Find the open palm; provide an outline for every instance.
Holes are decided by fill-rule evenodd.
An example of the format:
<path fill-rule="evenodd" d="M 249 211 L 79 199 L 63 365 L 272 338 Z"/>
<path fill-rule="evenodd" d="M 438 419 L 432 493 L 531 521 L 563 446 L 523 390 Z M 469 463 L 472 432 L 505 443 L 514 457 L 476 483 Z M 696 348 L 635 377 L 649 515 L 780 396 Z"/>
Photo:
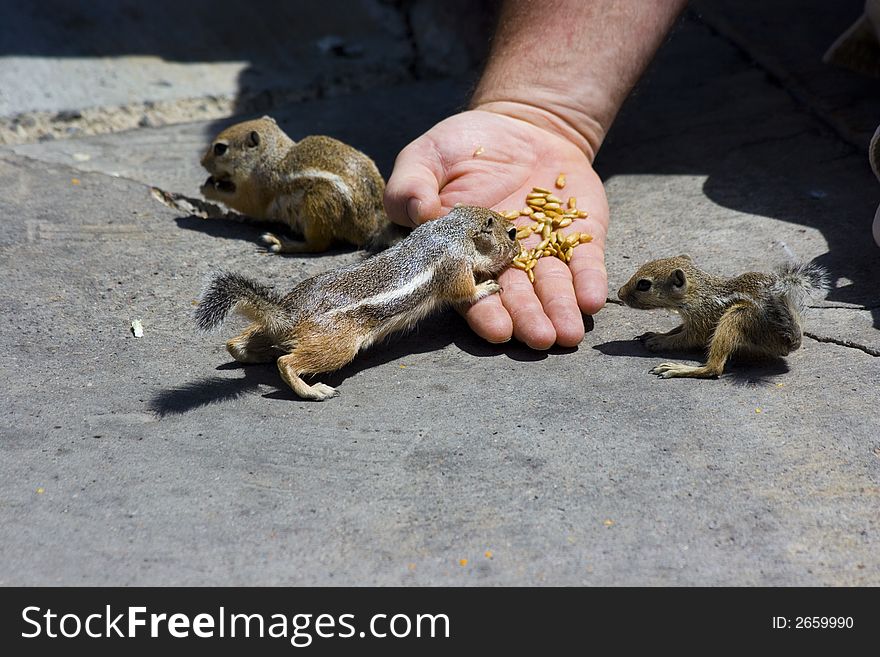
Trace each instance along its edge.
<path fill-rule="evenodd" d="M 457 203 L 482 206 L 502 210 L 518 210 L 525 205 L 525 196 L 535 185 L 552 189 L 559 172 L 567 175 L 565 189 L 555 193 L 562 198 L 576 197 L 578 208 L 588 211 L 589 217 L 574 222 L 564 232 L 587 232 L 594 240 L 575 248 L 569 265 L 556 258 L 541 258 L 535 267 L 534 286 L 523 271 L 511 267 L 498 277 L 504 292 L 483 299 L 465 311 L 467 322 L 479 335 L 492 342 L 504 342 L 512 335 L 533 348 L 546 349 L 553 345 L 576 346 L 585 335 L 581 313 L 593 314 L 604 305 L 607 294 L 607 277 L 604 264 L 604 249 L 608 223 L 608 209 L 604 188 L 583 151 L 559 135 L 525 121 L 483 110 L 471 110 L 452 116 L 431 129 L 400 152 L 386 191 L 386 207 L 391 217 L 400 223 L 418 224 L 446 213 Z M 539 240 L 534 235 L 522 243 L 527 249 Z"/>

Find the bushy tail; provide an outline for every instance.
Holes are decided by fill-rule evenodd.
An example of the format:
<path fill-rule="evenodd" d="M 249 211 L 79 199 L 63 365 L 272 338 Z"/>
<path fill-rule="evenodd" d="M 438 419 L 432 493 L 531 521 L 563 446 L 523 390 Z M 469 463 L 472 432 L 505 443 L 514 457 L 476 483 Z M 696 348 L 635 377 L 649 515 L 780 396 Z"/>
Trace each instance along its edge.
<path fill-rule="evenodd" d="M 822 267 L 812 262 L 810 263 L 791 263 L 784 265 L 777 270 L 778 280 L 775 287 L 775 291 L 788 298 L 798 313 L 802 314 L 809 303 L 821 297 L 829 288 L 828 271 Z"/>
<path fill-rule="evenodd" d="M 200 299 L 195 311 L 196 323 L 201 330 L 210 331 L 219 327 L 231 311 L 237 310 L 253 321 L 261 323 L 271 332 L 282 330 L 289 325 L 289 319 L 283 305 L 283 298 L 269 287 L 235 273 L 220 272 L 214 275 Z"/>

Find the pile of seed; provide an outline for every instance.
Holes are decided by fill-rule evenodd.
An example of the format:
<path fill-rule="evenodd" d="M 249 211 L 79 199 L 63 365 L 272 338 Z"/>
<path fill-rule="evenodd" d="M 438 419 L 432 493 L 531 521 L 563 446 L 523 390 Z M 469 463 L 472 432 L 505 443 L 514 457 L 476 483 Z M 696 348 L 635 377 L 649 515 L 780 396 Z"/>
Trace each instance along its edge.
<path fill-rule="evenodd" d="M 576 197 L 569 197 L 566 204 L 549 190 L 541 187 L 533 187 L 526 197 L 526 205 L 522 210 L 501 212 L 504 217 L 510 221 L 514 221 L 524 216 L 533 221 L 531 225 L 519 226 L 516 236 L 520 241 L 534 234 L 540 236 L 542 240 L 531 249 L 523 249 L 513 262 L 513 266 L 526 272 L 530 281 L 534 284 L 535 278 L 532 270 L 541 257 L 555 256 L 566 263 L 570 262 L 575 246 L 592 241 L 592 236 L 586 233 L 573 232 L 567 235 L 562 235 L 562 229 L 570 225 L 575 219 L 588 217 L 588 212 L 577 209 Z M 556 181 L 556 187 L 561 190 L 566 183 L 564 174 L 560 174 Z"/>

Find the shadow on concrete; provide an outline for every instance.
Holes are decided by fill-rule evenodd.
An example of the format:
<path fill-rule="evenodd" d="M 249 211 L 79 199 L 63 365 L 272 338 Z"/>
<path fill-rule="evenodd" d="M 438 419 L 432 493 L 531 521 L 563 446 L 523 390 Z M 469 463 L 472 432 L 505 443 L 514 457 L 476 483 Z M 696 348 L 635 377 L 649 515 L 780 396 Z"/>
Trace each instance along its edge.
<path fill-rule="evenodd" d="M 326 256 L 347 253 L 358 249 L 353 246 L 339 244 L 328 250 L 318 253 L 288 253 L 276 254 L 269 252 L 261 239 L 262 233 L 269 232 L 288 237 L 296 238 L 302 236 L 292 233 L 287 225 L 278 223 L 253 220 L 244 222 L 220 218 L 216 219 L 208 219 L 195 215 L 176 217 L 175 222 L 179 228 L 200 232 L 213 237 L 254 243 L 255 254 L 283 258 L 292 257 L 306 259 L 320 258 Z M 368 257 L 370 253 L 362 249 L 363 257 Z"/>
<path fill-rule="evenodd" d="M 787 373 L 790 369 L 785 359 L 742 355 L 736 355 L 729 360 L 722 377 L 740 385 L 753 386 L 769 384 L 773 378 Z M 595 345 L 591 348 L 607 356 L 652 359 L 647 370 L 662 362 L 689 362 L 694 361 L 705 362 L 706 353 L 698 350 L 684 351 L 656 352 L 649 351 L 638 339 L 616 340 Z"/>
<path fill-rule="evenodd" d="M 180 415 L 198 408 L 215 404 L 232 401 L 245 395 L 257 392 L 261 386 L 286 387 L 280 377 L 274 364 L 258 365 L 243 365 L 236 363 L 229 363 L 216 368 L 220 370 L 241 370 L 244 376 L 237 378 L 229 378 L 218 376 L 203 377 L 180 386 L 161 391 L 153 396 L 148 403 L 148 409 L 158 416 Z"/>
<path fill-rule="evenodd" d="M 828 252 L 816 258 L 840 283 L 829 292 L 827 300 L 868 307 L 876 306 L 880 284 L 880 252 L 871 237 L 871 223 L 880 198 L 880 188 L 869 167 L 866 153 L 841 139 L 829 125 L 825 125 L 804 106 L 777 87 L 767 87 L 765 73 L 735 48 L 719 48 L 722 42 L 692 14 L 687 15 L 624 107 L 595 163 L 604 181 L 619 175 L 675 175 L 706 176 L 702 191 L 712 202 L 740 213 L 768 217 L 819 231 L 828 243 Z M 836 20 L 809 27 L 816 44 L 829 44 L 852 19 L 844 12 Z M 875 84 L 866 78 L 862 81 L 867 90 L 857 98 L 876 110 L 880 102 Z M 779 256 L 767 253 L 755 255 L 772 265 Z M 682 222 L 698 223 L 700 217 L 684 214 Z M 873 308 L 874 325 L 880 327 L 880 309 Z M 745 95 L 742 90 L 767 88 L 764 92 Z M 839 76 L 851 80 L 855 75 L 842 70 Z M 852 85 L 842 85 L 849 96 L 854 93 Z"/>

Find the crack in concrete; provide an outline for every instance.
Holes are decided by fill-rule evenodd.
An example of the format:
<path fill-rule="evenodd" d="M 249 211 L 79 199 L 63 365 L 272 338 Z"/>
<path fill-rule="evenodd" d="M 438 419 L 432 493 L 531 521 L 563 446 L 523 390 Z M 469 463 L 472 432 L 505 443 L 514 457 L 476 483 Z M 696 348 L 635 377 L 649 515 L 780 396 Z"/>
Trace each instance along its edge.
<path fill-rule="evenodd" d="M 849 348 L 856 349 L 874 357 L 880 357 L 880 349 L 877 349 L 863 345 L 847 340 L 843 340 L 819 335 L 809 332 L 804 332 L 804 336 L 812 339 L 818 342 L 825 343 L 830 343 Z"/>
<path fill-rule="evenodd" d="M 853 305 L 849 306 L 837 305 L 809 305 L 807 308 L 819 310 L 840 310 L 863 311 L 872 311 L 870 310 L 880 309 L 880 304 L 874 304 L 872 305 Z"/>

